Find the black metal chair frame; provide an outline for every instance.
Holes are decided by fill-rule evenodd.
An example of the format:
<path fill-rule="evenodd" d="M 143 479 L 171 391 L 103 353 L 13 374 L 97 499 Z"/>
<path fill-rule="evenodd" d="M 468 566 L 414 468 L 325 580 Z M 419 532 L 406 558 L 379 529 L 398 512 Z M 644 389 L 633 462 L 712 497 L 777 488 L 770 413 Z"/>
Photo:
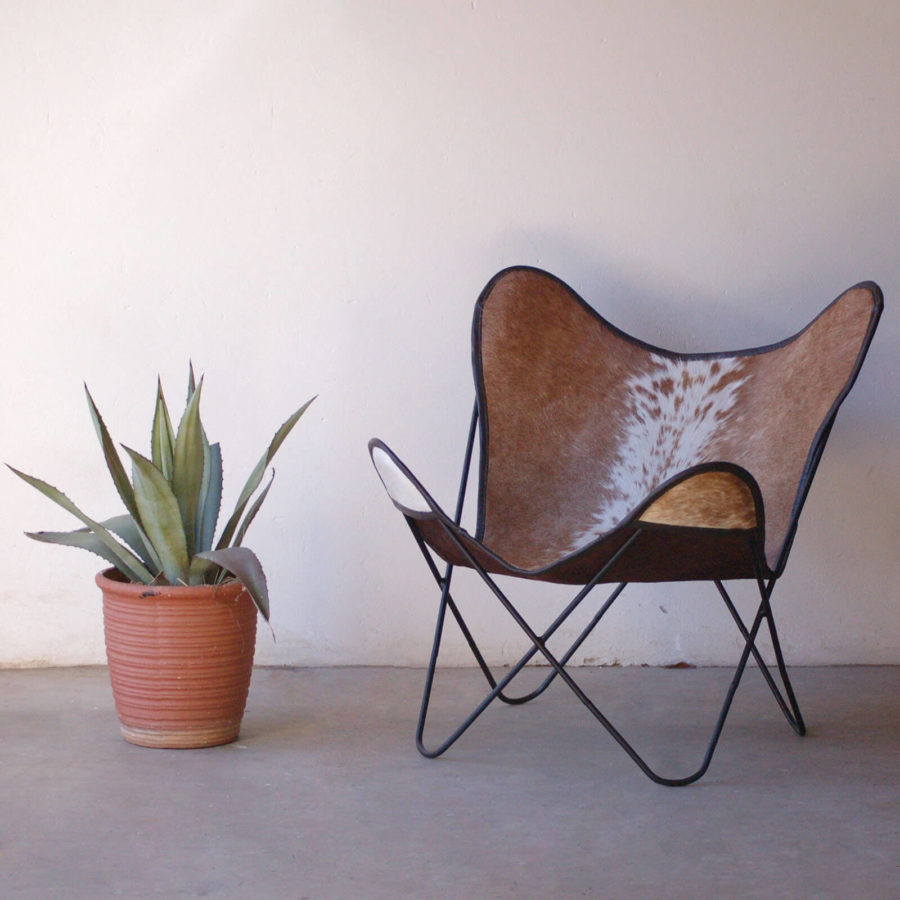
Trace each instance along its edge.
<path fill-rule="evenodd" d="M 683 777 L 666 777 L 653 770 L 586 694 L 566 668 L 568 662 L 592 632 L 626 587 L 627 581 L 618 584 L 568 649 L 560 657 L 549 650 L 547 643 L 620 559 L 638 544 L 646 529 L 660 526 L 640 525 L 609 561 L 579 591 L 548 627 L 539 634 L 533 629 L 491 576 L 449 527 L 446 532 L 456 548 L 528 638 L 532 645 L 500 680 L 495 678 L 450 592 L 454 565 L 448 562 L 442 575 L 434 555 L 427 545 L 413 516 L 404 515 L 441 594 L 437 620 L 416 733 L 416 745 L 423 757 L 434 758 L 443 755 L 496 698 L 509 705 L 524 704 L 541 695 L 558 676 L 652 782 L 667 786 L 683 786 L 698 781 L 708 769 L 745 668 L 752 655 L 787 721 L 798 735 L 805 735 L 806 729 L 785 665 L 771 605 L 776 576 L 767 578 L 759 529 L 747 532 L 748 550 L 754 562 L 760 602 L 751 625 L 747 627 L 721 581 L 713 580 L 745 643 L 699 769 Z M 425 746 L 424 734 L 448 609 L 455 620 L 490 688 L 488 694 L 443 742 L 432 748 Z M 519 673 L 539 653 L 552 669 L 538 687 L 526 694 L 512 697 L 505 692 Z M 479 417 L 479 407 L 476 399 L 470 426 L 454 520 L 457 527 L 461 521 Z M 764 620 L 768 628 L 778 671 L 783 688 L 779 687 L 755 643 Z"/>

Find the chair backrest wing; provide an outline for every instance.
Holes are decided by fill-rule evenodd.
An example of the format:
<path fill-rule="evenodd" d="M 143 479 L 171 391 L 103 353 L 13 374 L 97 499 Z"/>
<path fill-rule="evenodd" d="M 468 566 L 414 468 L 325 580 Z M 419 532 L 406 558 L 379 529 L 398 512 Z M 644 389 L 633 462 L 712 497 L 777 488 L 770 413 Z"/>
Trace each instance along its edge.
<path fill-rule="evenodd" d="M 661 484 L 692 466 L 714 462 L 731 462 L 748 470 L 760 485 L 766 517 L 766 559 L 772 572 L 783 568 L 797 518 L 836 410 L 855 378 L 881 310 L 881 292 L 871 282 L 849 289 L 795 337 L 768 347 L 730 353 L 676 354 L 638 341 L 608 323 L 563 282 L 537 269 L 518 267 L 500 272 L 486 287 L 477 304 L 473 333 L 473 352 L 481 418 L 481 465 L 478 536 L 506 560 L 523 568 L 539 568 L 572 553 L 612 529 Z"/>

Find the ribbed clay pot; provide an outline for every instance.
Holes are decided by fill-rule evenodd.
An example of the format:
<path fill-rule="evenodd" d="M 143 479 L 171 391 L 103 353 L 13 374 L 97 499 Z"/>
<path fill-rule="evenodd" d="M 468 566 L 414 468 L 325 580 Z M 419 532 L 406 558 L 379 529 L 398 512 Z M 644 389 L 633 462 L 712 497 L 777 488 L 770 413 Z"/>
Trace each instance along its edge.
<path fill-rule="evenodd" d="M 237 739 L 250 684 L 255 646 L 257 610 L 241 583 L 233 580 L 217 586 L 151 586 L 126 582 L 115 569 L 107 569 L 95 578 L 102 591 L 107 655 L 115 704 L 124 738 L 135 745 L 159 748 L 207 748 Z"/>

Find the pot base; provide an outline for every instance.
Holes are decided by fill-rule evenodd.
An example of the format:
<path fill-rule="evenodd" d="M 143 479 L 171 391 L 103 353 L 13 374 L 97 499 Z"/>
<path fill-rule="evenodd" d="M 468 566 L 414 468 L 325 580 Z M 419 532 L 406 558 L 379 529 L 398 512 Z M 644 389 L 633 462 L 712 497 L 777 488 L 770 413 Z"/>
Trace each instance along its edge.
<path fill-rule="evenodd" d="M 231 725 L 192 730 L 150 730 L 120 725 L 122 735 L 127 742 L 141 747 L 161 749 L 194 749 L 218 746 L 230 743 L 239 737 L 239 726 Z"/>

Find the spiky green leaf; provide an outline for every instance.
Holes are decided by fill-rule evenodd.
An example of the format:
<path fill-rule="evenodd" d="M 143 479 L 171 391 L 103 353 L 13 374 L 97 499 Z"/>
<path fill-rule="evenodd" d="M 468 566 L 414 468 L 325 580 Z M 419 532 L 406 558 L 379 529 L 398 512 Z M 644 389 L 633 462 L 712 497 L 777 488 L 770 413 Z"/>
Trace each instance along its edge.
<path fill-rule="evenodd" d="M 171 484 L 180 510 L 188 555 L 193 556 L 196 547 L 195 532 L 204 472 L 204 444 L 205 438 L 199 412 L 199 404 L 203 383 L 202 378 L 187 405 L 178 428 L 175 442 L 173 474 Z"/>
<path fill-rule="evenodd" d="M 159 573 L 162 568 L 160 561 L 149 539 L 131 515 L 126 514 L 113 517 L 102 521 L 101 524 L 111 532 L 124 541 L 141 559 L 148 570 Z"/>
<path fill-rule="evenodd" d="M 204 449 L 204 475 L 200 503 L 198 510 L 198 521 L 196 533 L 197 552 L 211 550 L 220 509 L 223 479 L 221 448 L 218 443 L 210 444 L 206 441 Z"/>
<path fill-rule="evenodd" d="M 162 389 L 161 380 L 158 379 L 158 386 L 156 404 L 152 428 L 151 441 L 151 460 L 167 479 L 171 480 L 173 471 L 175 438 L 167 406 Z"/>
<path fill-rule="evenodd" d="M 130 579 L 142 583 L 151 583 L 153 576 L 134 553 L 121 545 L 105 527 L 85 514 L 64 494 L 52 485 L 9 466 L 12 472 L 77 518 L 92 530 L 103 545 L 116 559 L 115 565 Z"/>
<path fill-rule="evenodd" d="M 197 555 L 202 559 L 209 560 L 231 573 L 238 578 L 247 590 L 265 620 L 269 620 L 269 599 L 266 578 L 261 565 L 255 554 L 247 548 L 241 547 L 231 547 L 204 552 Z"/>
<path fill-rule="evenodd" d="M 202 546 L 202 521 L 206 497 L 210 484 L 212 461 L 212 451 L 205 430 L 201 427 L 201 438 L 203 457 L 202 476 L 198 496 L 198 502 L 194 526 L 195 542 L 194 553 L 211 548 Z"/>
<path fill-rule="evenodd" d="M 249 499 L 260 485 L 266 468 L 283 442 L 297 422 L 316 398 L 315 396 L 304 404 L 283 423 L 276 433 L 269 446 L 253 470 L 238 499 L 234 511 L 229 519 L 217 545 L 219 550 L 228 547 L 240 521 Z"/>
<path fill-rule="evenodd" d="M 196 386 L 195 375 L 192 363 L 189 359 L 189 374 L 187 395 L 186 399 L 186 403 L 189 403 L 196 390 Z"/>
<path fill-rule="evenodd" d="M 153 567 L 153 563 L 149 558 L 146 537 L 142 535 L 133 518 L 126 514 L 103 520 L 99 523 L 110 532 L 123 541 L 135 554 L 150 571 Z M 73 536 L 75 540 L 81 540 L 78 535 L 94 535 L 90 527 L 85 526 L 76 530 L 64 532 L 48 532 L 26 533 L 29 537 L 48 543 L 64 543 L 56 540 L 50 540 L 48 536 Z M 84 549 L 93 549 L 86 545 Z"/>
<path fill-rule="evenodd" d="M 97 555 L 121 571 L 122 563 L 117 554 L 113 553 L 99 537 L 96 533 L 85 527 L 74 531 L 64 532 L 54 532 L 46 531 L 25 533 L 31 539 L 41 542 L 72 547 L 87 550 Z"/>
<path fill-rule="evenodd" d="M 133 490 L 114 444 L 96 405 L 86 385 L 84 387 L 93 423 L 104 454 L 105 460 L 117 491 L 128 512 L 137 519 L 139 518 Z"/>
<path fill-rule="evenodd" d="M 144 529 L 159 556 L 163 572 L 170 584 L 187 583 L 189 576 L 189 557 L 183 524 L 178 502 L 168 481 L 153 463 L 132 449 L 124 447 L 132 460 L 135 497 Z"/>
<path fill-rule="evenodd" d="M 275 474 L 274 469 L 271 474 L 269 482 L 251 505 L 237 531 L 234 538 L 233 546 L 241 546 L 247 530 L 259 511 L 273 483 Z"/>

